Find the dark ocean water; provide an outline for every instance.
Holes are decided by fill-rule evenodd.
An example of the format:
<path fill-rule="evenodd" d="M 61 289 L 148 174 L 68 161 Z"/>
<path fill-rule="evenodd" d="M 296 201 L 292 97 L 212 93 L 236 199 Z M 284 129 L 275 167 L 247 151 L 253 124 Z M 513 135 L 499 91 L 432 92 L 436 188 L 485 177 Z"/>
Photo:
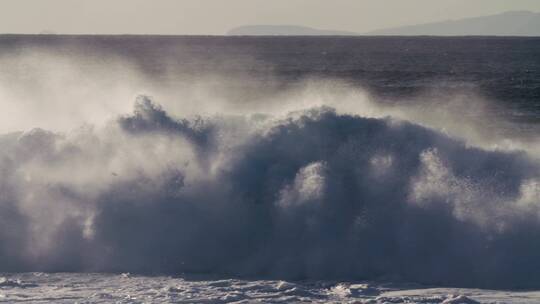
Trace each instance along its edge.
<path fill-rule="evenodd" d="M 523 119 L 537 122 L 540 111 L 540 38 L 496 37 L 260 37 L 217 37 L 119 36 L 31 36 L 5 35 L 0 37 L 0 54 L 4 55 L 36 50 L 79 59 L 82 70 L 96 61 L 105 63 L 121 58 L 133 64 L 141 71 L 156 81 L 171 81 L 210 73 L 231 76 L 251 76 L 243 85 L 259 90 L 265 86 L 289 86 L 306 77 L 338 78 L 367 87 L 379 96 L 390 98 L 400 98 L 433 88 L 460 88 L 466 90 L 477 89 L 493 100 L 503 103 L 525 115 Z M 273 83 L 265 83 L 271 78 Z"/>
<path fill-rule="evenodd" d="M 405 288 L 387 287 L 384 282 L 483 288 L 540 288 L 540 148 L 540 38 L 484 37 L 221 37 L 4 35 L 0 37 L 0 101 L 4 111 L 0 116 L 0 181 L 0 271 L 12 271 L 0 283 L 0 288 L 42 288 L 55 291 L 54 282 L 90 281 L 94 284 L 107 277 L 114 285 L 131 284 L 123 300 L 153 278 L 83 274 L 89 272 L 190 275 L 210 275 L 209 282 L 156 277 L 154 295 L 163 301 L 185 299 L 192 288 L 197 299 L 214 296 L 217 303 L 226 301 L 221 297 L 247 301 L 260 297 L 281 297 L 283 301 L 344 301 L 356 295 L 374 303 L 390 300 L 376 296 L 397 291 L 396 301 L 408 302 Z M 75 295 L 97 301 L 113 293 L 84 293 Z M 441 289 L 431 302 L 439 303 L 454 298 L 440 295 Z M 48 275 L 31 271 L 79 273 L 75 275 Z M 418 301 L 429 301 L 429 292 L 418 291 Z M 294 114 L 259 109 L 289 109 L 292 102 Z M 75 123 L 84 126 L 71 129 L 54 128 Z M 347 98 L 347 107 L 330 108 Z M 305 280 L 298 285 L 278 280 Z M 98 117 L 107 123 L 91 125 Z"/>
<path fill-rule="evenodd" d="M 174 88 L 193 80 L 206 78 L 210 75 L 220 79 L 213 82 L 213 90 L 228 100 L 237 103 L 256 103 L 263 99 L 295 88 L 307 79 L 335 79 L 367 90 L 378 102 L 390 104 L 405 103 L 422 95 L 425 102 L 434 104 L 451 94 L 474 95 L 468 99 L 482 98 L 489 102 L 489 108 L 480 113 L 463 113 L 463 115 L 481 115 L 488 118 L 486 124 L 500 124 L 499 120 L 519 123 L 511 127 L 499 127 L 499 133 L 515 133 L 507 129 L 520 129 L 521 135 L 534 137 L 538 132 L 540 117 L 540 38 L 498 37 L 207 37 L 188 36 L 182 37 L 158 36 L 0 36 L 0 57 L 36 51 L 49 54 L 75 62 L 75 71 L 82 75 L 93 70 L 95 74 L 108 74 L 107 65 L 118 74 L 130 75 L 134 71 L 144 76 L 147 86 Z M 133 69 L 124 73 L 122 65 Z M 18 67 L 23 70 L 25 63 Z M 116 73 L 115 80 L 120 81 Z"/>

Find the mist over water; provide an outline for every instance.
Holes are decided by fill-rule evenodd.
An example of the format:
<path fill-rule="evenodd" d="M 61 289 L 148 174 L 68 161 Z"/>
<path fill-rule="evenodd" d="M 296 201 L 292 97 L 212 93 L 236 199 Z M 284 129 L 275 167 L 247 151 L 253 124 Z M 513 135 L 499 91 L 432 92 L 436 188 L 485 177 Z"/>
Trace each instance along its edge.
<path fill-rule="evenodd" d="M 156 56 L 152 40 L 120 40 L 104 44 L 99 40 L 63 39 L 46 43 L 10 38 L 0 56 L 0 103 L 4 111 L 0 116 L 0 234 L 0 271 L 132 272 L 158 274 L 197 273 L 287 279 L 344 279 L 351 280 L 391 278 L 430 284 L 483 287 L 518 288 L 539 287 L 540 217 L 540 165 L 536 124 L 509 118 L 512 104 L 503 104 L 481 85 L 467 87 L 461 79 L 440 80 L 408 93 L 403 91 L 410 79 L 403 75 L 398 88 L 376 86 L 373 77 L 357 82 L 341 75 L 320 76 L 316 71 L 329 62 L 306 59 L 311 72 L 281 65 L 282 58 L 256 44 L 239 44 L 234 48 L 221 41 L 164 46 L 169 56 Z M 219 43 L 221 47 L 203 55 L 204 43 Z M 533 94 L 537 78 L 530 76 Z M 537 118 L 527 107 L 520 110 Z"/>

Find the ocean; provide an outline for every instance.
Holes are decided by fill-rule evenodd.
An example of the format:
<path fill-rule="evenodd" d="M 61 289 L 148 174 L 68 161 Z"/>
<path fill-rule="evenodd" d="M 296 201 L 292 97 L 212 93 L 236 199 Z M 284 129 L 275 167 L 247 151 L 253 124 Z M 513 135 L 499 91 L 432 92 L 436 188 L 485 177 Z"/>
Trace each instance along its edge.
<path fill-rule="evenodd" d="M 0 35 L 0 278 L 0 302 L 111 303 L 309 303 L 535 303 L 540 296 L 540 112 L 540 38 L 490 37 L 263 37 Z"/>

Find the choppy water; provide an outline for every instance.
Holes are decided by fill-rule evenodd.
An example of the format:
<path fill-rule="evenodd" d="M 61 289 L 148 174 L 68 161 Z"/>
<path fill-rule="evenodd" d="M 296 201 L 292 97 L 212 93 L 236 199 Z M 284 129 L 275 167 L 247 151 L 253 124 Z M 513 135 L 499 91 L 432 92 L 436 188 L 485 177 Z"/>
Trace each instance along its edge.
<path fill-rule="evenodd" d="M 125 302 L 225 301 L 413 302 L 440 303 L 483 302 L 532 301 L 538 293 L 438 288 L 442 286 L 507 289 L 540 288 L 540 244 L 540 102 L 540 38 L 317 38 L 0 36 L 0 52 L 0 166 L 0 271 L 11 272 L 0 284 L 4 301 Z M 154 277 L 84 273 L 121 273 L 182 275 L 178 277 Z M 195 278 L 198 273 L 227 279 Z"/>
<path fill-rule="evenodd" d="M 172 277 L 149 277 L 126 274 L 77 274 L 61 273 L 55 274 L 33 273 L 5 274 L 0 280 L 0 302 L 15 303 L 374 303 L 442 303 L 451 304 L 498 303 L 534 303 L 540 296 L 539 292 L 526 291 L 516 292 L 473 289 L 439 288 L 414 284 L 374 282 L 347 282 L 331 281 L 295 282 L 271 280 L 213 279 L 204 276 Z"/>

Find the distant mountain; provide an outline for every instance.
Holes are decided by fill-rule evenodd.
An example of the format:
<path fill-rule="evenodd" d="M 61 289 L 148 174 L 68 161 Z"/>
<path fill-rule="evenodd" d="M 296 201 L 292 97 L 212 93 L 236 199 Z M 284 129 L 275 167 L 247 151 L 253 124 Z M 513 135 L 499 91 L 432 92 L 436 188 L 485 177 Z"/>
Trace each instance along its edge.
<path fill-rule="evenodd" d="M 540 36 L 540 13 L 525 11 L 512 11 L 499 14 L 455 20 L 449 20 L 445 21 L 376 30 L 362 34 L 348 31 L 330 30 L 323 30 L 303 26 L 287 25 L 248 25 L 235 28 L 229 31 L 226 35 L 243 36 L 300 36 L 335 35 L 339 36 L 374 35 L 401 35 L 405 36 L 420 35 L 447 36 L 469 36 L 473 35 L 484 36 Z"/>
<path fill-rule="evenodd" d="M 240 36 L 321 36 L 328 35 L 341 36 L 358 35 L 358 33 L 350 32 L 346 31 L 328 30 L 324 30 L 301 26 L 287 25 L 247 25 L 245 26 L 241 26 L 233 29 L 228 32 L 227 35 Z"/>
<path fill-rule="evenodd" d="M 540 36 L 540 13 L 536 13 L 528 11 L 511 11 L 495 15 L 446 21 L 384 29 L 377 30 L 370 32 L 364 34 L 369 35 L 423 35 L 446 36 L 459 36 L 476 35 L 489 36 L 493 35 L 498 36 Z"/>

